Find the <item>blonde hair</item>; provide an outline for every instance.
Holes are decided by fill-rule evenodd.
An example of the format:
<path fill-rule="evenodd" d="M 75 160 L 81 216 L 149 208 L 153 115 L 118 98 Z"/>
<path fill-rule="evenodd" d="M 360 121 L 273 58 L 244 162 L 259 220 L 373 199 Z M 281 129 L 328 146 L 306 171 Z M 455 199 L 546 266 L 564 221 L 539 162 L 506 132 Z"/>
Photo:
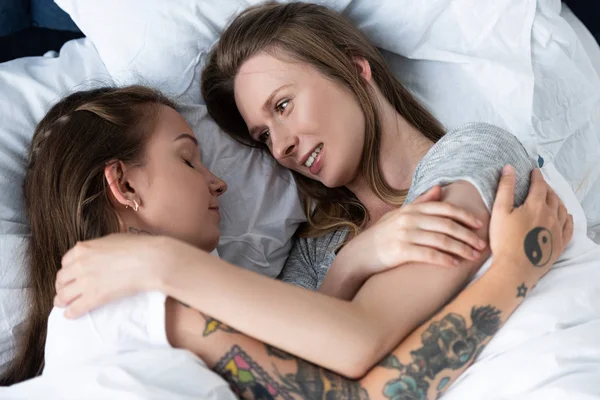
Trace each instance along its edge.
<path fill-rule="evenodd" d="M 363 58 L 369 62 L 373 79 L 385 97 L 405 120 L 435 143 L 445 134 L 442 125 L 395 78 L 388 68 L 381 54 L 360 31 L 341 15 L 322 6 L 300 2 L 287 4 L 267 3 L 249 8 L 236 17 L 226 29 L 210 54 L 202 76 L 202 93 L 210 115 L 222 129 L 239 142 L 254 147 L 265 147 L 251 139 L 245 123 L 236 106 L 234 95 L 234 79 L 244 62 L 263 50 L 277 57 L 283 53 L 294 60 L 310 64 L 326 77 L 347 88 L 354 94 L 365 116 L 365 139 L 360 169 L 369 186 L 378 197 L 390 204 L 399 206 L 403 204 L 407 191 L 393 189 L 383 177 L 380 166 L 381 127 L 375 99 L 367 81 L 361 77 L 355 63 L 355 58 Z M 352 192 L 345 187 L 328 188 L 319 182 L 293 172 L 309 220 L 299 234 L 310 237 L 320 236 L 343 227 L 349 227 L 353 235 L 368 222 L 368 212 Z"/>

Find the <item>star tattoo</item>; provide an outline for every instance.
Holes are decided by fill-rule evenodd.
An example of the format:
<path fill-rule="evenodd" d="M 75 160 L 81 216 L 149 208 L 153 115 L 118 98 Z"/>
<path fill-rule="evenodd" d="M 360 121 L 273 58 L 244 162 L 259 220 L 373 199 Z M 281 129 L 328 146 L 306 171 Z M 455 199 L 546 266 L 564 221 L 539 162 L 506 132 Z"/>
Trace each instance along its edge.
<path fill-rule="evenodd" d="M 517 297 L 522 297 L 524 298 L 526 296 L 528 289 L 523 282 L 517 289 L 518 290 Z"/>

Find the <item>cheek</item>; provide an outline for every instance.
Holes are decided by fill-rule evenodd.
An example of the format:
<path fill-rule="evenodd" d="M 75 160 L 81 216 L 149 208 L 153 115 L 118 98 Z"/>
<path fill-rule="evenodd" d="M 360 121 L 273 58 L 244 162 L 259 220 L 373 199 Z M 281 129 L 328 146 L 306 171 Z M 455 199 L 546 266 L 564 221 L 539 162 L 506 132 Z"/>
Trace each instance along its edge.
<path fill-rule="evenodd" d="M 164 230 L 174 232 L 190 231 L 194 227 L 198 226 L 206 217 L 210 196 L 206 187 L 206 183 L 199 179 L 190 179 L 180 172 L 179 174 L 174 174 L 167 178 L 154 181 L 147 195 L 149 198 L 146 199 L 149 224 L 156 225 L 157 230 L 161 231 Z"/>

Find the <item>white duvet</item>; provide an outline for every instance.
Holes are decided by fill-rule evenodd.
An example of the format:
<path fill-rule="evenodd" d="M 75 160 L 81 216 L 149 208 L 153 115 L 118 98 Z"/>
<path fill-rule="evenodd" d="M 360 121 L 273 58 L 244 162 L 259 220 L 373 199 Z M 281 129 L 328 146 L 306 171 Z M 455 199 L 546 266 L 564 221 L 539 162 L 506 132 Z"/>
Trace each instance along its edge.
<path fill-rule="evenodd" d="M 196 400 L 235 400 L 224 381 L 218 377 L 207 375 L 206 366 L 189 351 L 165 348 L 151 348 L 143 350 L 128 352 L 106 357 L 91 364 L 65 369 L 59 374 L 45 375 L 8 388 L 0 388 L 0 398 L 4 399 L 43 400 Z"/>

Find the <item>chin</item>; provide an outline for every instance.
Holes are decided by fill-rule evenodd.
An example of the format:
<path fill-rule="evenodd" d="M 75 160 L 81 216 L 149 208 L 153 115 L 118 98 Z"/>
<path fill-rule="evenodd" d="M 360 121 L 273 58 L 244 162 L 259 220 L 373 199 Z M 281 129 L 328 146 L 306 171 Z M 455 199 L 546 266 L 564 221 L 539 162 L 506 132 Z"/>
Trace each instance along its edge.
<path fill-rule="evenodd" d="M 332 189 L 341 187 L 346 186 L 349 182 L 341 177 L 336 177 L 322 176 L 320 180 L 321 183 L 325 186 Z"/>
<path fill-rule="evenodd" d="M 206 250 L 206 251 L 210 252 L 214 251 L 219 243 L 219 241 L 220 237 L 217 237 L 214 241 L 214 242 L 210 244 Z"/>
<path fill-rule="evenodd" d="M 210 252 L 214 251 L 216 249 L 220 239 L 220 232 L 218 229 L 215 236 L 211 235 L 211 237 L 207 237 L 206 233 L 205 231 L 203 236 L 197 241 L 197 247 L 205 251 Z"/>

